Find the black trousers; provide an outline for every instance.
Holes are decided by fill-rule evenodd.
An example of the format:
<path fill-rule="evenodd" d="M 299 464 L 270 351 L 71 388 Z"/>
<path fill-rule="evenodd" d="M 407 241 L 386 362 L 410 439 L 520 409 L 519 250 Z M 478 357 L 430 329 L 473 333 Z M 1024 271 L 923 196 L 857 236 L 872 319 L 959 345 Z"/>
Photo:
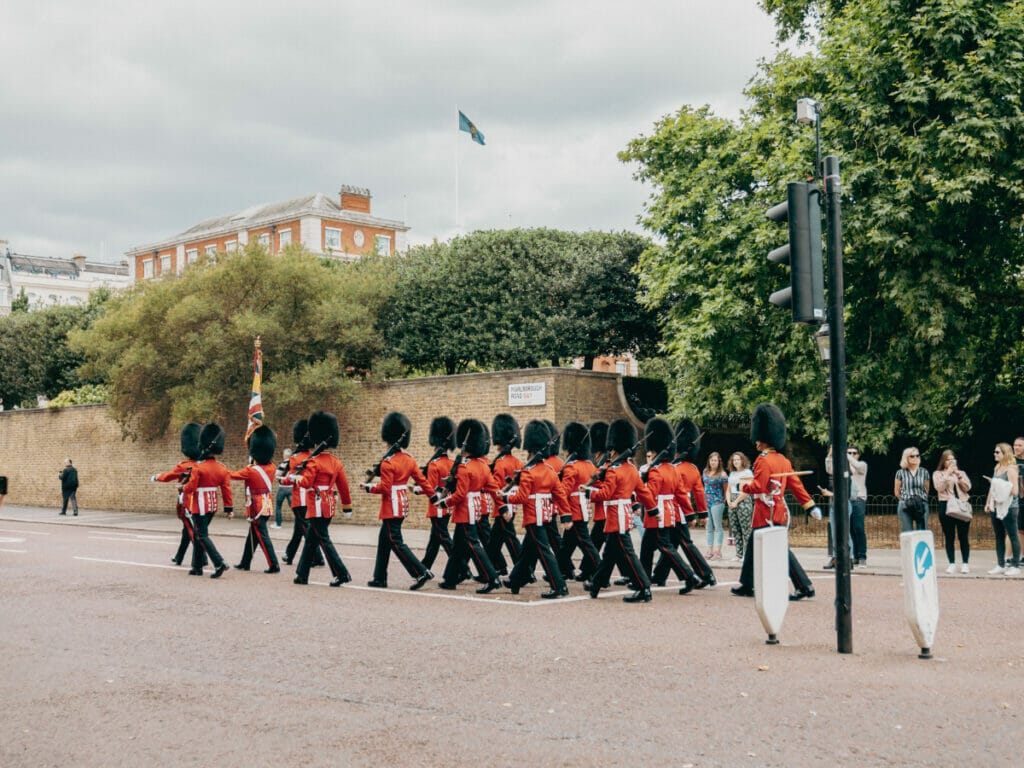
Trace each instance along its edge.
<path fill-rule="evenodd" d="M 174 559 L 179 565 L 183 560 L 190 544 L 194 544 L 194 530 L 192 524 L 187 517 L 180 517 L 183 526 L 179 546 Z M 201 562 L 204 567 L 208 561 L 205 552 L 201 552 Z"/>
<path fill-rule="evenodd" d="M 402 532 L 402 524 L 405 518 L 387 518 L 382 520 L 379 533 L 374 575 L 375 580 L 386 584 L 390 556 L 393 551 L 412 578 L 417 578 L 428 570 L 405 543 Z"/>
<path fill-rule="evenodd" d="M 468 523 L 456 523 L 453 541 L 453 550 L 444 570 L 443 579 L 446 584 L 457 584 L 464 580 L 468 572 L 468 563 L 471 558 L 479 573 L 492 582 L 497 581 L 497 574 L 487 554 L 478 532 L 477 525 Z"/>
<path fill-rule="evenodd" d="M 246 539 L 240 564 L 244 568 L 249 568 L 256 547 L 259 546 L 263 553 L 270 568 L 279 568 L 278 560 L 271 540 L 269 536 L 267 527 L 268 517 L 260 516 L 250 521 L 250 529 Z"/>
<path fill-rule="evenodd" d="M 334 577 L 351 578 L 349 573 L 335 547 L 330 537 L 329 530 L 330 518 L 311 518 L 306 520 L 306 527 L 305 542 L 296 569 L 296 576 L 304 580 L 308 579 L 308 575 L 314 559 L 322 552 Z"/>
<path fill-rule="evenodd" d="M 529 581 L 533 574 L 534 568 L 539 559 L 546 576 L 553 589 L 558 590 L 566 590 L 566 584 L 558 564 L 547 534 L 546 526 L 535 524 L 525 525 L 525 533 L 521 555 L 514 567 L 509 577 L 509 581 L 515 586 L 521 586 Z"/>
<path fill-rule="evenodd" d="M 955 563 L 955 541 L 958 536 L 962 562 L 966 565 L 969 561 L 970 551 L 969 531 L 971 523 L 970 519 L 966 521 L 949 517 L 946 513 L 947 501 L 940 501 L 938 507 L 940 524 L 944 537 L 945 549 L 949 563 Z"/>
<path fill-rule="evenodd" d="M 637 556 L 629 533 L 614 532 L 606 534 L 606 542 L 604 552 L 598 568 L 592 577 L 592 582 L 601 587 L 608 586 L 612 570 L 617 565 L 622 573 L 641 589 L 650 589 L 651 583 Z"/>
<path fill-rule="evenodd" d="M 293 562 L 307 532 L 306 507 L 293 507 L 293 530 L 291 538 L 286 546 L 285 557 L 286 561 Z M 315 553 L 312 565 L 324 565 L 323 555 L 319 552 Z"/>
<path fill-rule="evenodd" d="M 66 490 L 62 490 L 62 507 L 61 514 L 66 514 L 69 501 L 70 501 L 74 515 L 78 515 L 78 507 L 76 495 L 78 489 Z"/>
<path fill-rule="evenodd" d="M 565 579 L 573 578 L 574 568 L 572 557 L 576 549 L 580 550 L 582 555 L 580 571 L 584 575 L 592 574 L 598 567 L 600 560 L 600 556 L 592 540 L 585 521 L 573 521 L 571 527 L 565 529 L 562 537 L 562 541 L 557 553 L 557 561 Z"/>
<path fill-rule="evenodd" d="M 701 580 L 710 584 L 717 583 L 713 571 L 698 548 L 693 544 L 688 525 L 684 522 L 676 525 L 670 532 L 670 541 L 677 549 L 681 549 L 683 554 L 689 562 L 695 575 Z M 666 579 L 671 566 L 668 560 L 662 555 L 655 567 L 652 578 L 656 582 L 662 582 Z"/>
<path fill-rule="evenodd" d="M 805 592 L 812 588 L 813 584 L 790 548 L 788 554 L 788 571 L 790 579 L 796 591 Z M 753 567 L 754 548 L 753 543 L 753 532 L 759 529 L 753 529 L 745 547 L 740 577 L 740 586 L 746 589 L 753 590 L 754 586 Z"/>
<path fill-rule="evenodd" d="M 641 541 L 640 561 L 646 573 L 652 575 L 653 556 L 656 551 L 661 553 L 660 561 L 666 562 L 679 580 L 693 583 L 697 581 L 694 571 L 686 564 L 672 540 L 672 529 L 660 528 L 646 528 L 644 532 Z M 652 582 L 663 582 L 663 579 L 652 578 Z"/>
<path fill-rule="evenodd" d="M 561 546 L 561 542 L 562 538 L 559 532 L 557 523 L 554 519 L 544 524 L 544 527 L 548 535 L 548 539 L 554 551 L 557 551 Z"/>
<path fill-rule="evenodd" d="M 496 570 L 504 575 L 509 569 L 507 562 L 502 554 L 502 546 L 507 550 L 514 566 L 515 562 L 521 557 L 522 546 L 515 531 L 514 520 L 507 521 L 501 515 L 493 520 L 490 539 L 485 548 L 487 554 Z"/>
<path fill-rule="evenodd" d="M 440 550 L 443 549 L 449 560 L 453 557 L 453 543 L 448 528 L 450 516 L 430 517 L 431 530 L 424 555 L 420 562 L 428 569 L 432 567 Z"/>
<path fill-rule="evenodd" d="M 219 569 L 225 562 L 209 537 L 208 529 L 212 515 L 206 514 L 192 515 L 195 534 L 192 559 L 192 568 L 201 570 L 205 562 L 203 554 L 209 557 L 210 562 Z"/>
<path fill-rule="evenodd" d="M 590 537 L 598 556 L 599 562 L 606 540 L 606 536 L 604 530 L 605 520 L 595 520 L 591 528 Z M 581 575 L 587 579 L 591 578 L 596 570 L 596 565 L 592 570 L 585 560 L 581 564 Z"/>

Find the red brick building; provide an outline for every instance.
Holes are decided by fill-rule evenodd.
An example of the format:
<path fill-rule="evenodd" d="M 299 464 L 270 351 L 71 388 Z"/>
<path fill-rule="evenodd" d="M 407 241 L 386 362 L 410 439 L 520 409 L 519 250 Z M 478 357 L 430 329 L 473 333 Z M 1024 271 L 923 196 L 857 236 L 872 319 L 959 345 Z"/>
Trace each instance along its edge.
<path fill-rule="evenodd" d="M 254 206 L 230 215 L 205 220 L 175 236 L 159 242 L 130 249 L 126 254 L 136 280 L 150 279 L 162 275 L 181 272 L 187 264 L 197 261 L 201 255 L 214 258 L 217 253 L 233 251 L 251 242 L 261 242 L 274 254 L 292 243 L 300 243 L 312 252 L 351 260 L 370 253 L 392 254 L 405 249 L 407 227 L 402 221 L 374 217 L 371 212 L 371 195 L 368 189 L 343 185 L 337 198 L 330 198 L 320 193 L 284 202 Z"/>

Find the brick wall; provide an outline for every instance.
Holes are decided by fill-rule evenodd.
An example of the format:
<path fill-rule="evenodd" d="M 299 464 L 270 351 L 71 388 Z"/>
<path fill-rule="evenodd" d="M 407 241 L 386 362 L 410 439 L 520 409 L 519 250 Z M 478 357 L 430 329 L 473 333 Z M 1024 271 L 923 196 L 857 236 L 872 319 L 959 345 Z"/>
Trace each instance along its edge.
<path fill-rule="evenodd" d="M 409 417 L 413 426 L 409 451 L 422 463 L 433 453 L 427 444 L 429 422 L 435 416 L 446 415 L 454 419 L 479 418 L 489 425 L 496 412 L 511 412 L 522 426 L 531 418 L 546 418 L 561 426 L 572 419 L 585 422 L 630 417 L 618 375 L 571 369 L 549 368 L 400 380 L 381 385 L 365 385 L 354 401 L 336 411 L 342 432 L 338 455 L 345 464 L 351 486 L 355 486 L 387 448 L 379 438 L 381 421 L 387 412 L 398 409 Z M 180 458 L 178 432 L 153 442 L 122 440 L 119 426 L 109 416 L 107 406 L 76 406 L 62 409 L 0 411 L 0 474 L 9 476 L 9 502 L 17 504 L 59 507 L 61 499 L 58 475 L 67 456 L 72 458 L 80 477 L 79 503 L 83 508 L 174 513 L 174 485 L 148 482 L 151 475 L 172 468 Z M 508 384 L 544 382 L 547 400 L 543 406 L 508 407 Z M 229 433 L 223 462 L 233 469 L 245 465 L 247 455 L 241 443 L 242 427 L 224 424 Z M 379 507 L 379 497 L 354 491 L 355 522 L 373 523 Z M 264 402 L 269 424 L 279 435 L 279 451 L 290 444 L 293 415 L 274 421 L 273 402 Z M 425 527 L 425 500 L 416 496 L 407 526 Z M 242 493 L 242 484 L 236 484 L 236 493 Z"/>

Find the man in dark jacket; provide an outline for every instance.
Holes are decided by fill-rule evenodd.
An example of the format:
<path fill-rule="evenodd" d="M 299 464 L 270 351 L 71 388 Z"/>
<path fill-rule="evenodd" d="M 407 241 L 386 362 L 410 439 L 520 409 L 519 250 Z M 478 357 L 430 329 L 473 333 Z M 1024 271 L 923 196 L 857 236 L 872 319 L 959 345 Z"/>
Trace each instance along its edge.
<path fill-rule="evenodd" d="M 65 466 L 59 474 L 63 501 L 60 515 L 66 515 L 67 507 L 70 499 L 74 516 L 78 516 L 78 507 L 76 495 L 79 484 L 77 470 L 73 467 L 71 458 L 67 458 Z"/>

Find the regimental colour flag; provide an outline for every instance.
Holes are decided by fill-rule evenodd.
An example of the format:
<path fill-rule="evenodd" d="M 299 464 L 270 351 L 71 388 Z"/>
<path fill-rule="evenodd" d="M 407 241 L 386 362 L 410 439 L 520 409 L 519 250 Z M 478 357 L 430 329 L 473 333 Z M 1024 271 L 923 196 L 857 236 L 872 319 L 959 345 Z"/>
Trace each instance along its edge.
<path fill-rule="evenodd" d="M 470 133 L 472 140 L 481 145 L 485 145 L 484 136 L 470 119 L 460 110 L 458 113 L 459 119 L 459 130 Z"/>
<path fill-rule="evenodd" d="M 248 410 L 248 422 L 244 440 L 246 444 L 253 431 L 263 424 L 264 415 L 262 405 L 261 389 L 262 385 L 262 359 L 259 336 L 256 338 L 253 367 L 253 379 L 250 402 Z"/>

